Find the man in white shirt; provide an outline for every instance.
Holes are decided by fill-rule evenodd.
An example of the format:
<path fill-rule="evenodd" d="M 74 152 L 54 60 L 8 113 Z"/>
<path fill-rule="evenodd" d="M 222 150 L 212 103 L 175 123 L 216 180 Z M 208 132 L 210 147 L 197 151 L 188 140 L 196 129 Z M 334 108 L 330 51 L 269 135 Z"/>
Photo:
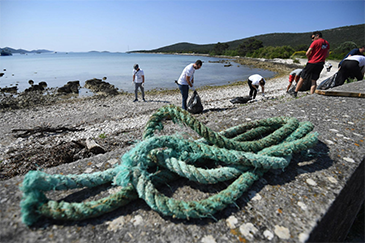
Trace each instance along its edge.
<path fill-rule="evenodd" d="M 138 100 L 138 88 L 140 88 L 142 94 L 142 98 L 145 103 L 146 101 L 144 95 L 144 86 L 145 78 L 144 73 L 142 69 L 140 69 L 138 64 L 136 64 L 134 65 L 133 74 L 133 81 L 135 84 L 135 99 L 133 102 L 139 101 Z"/>
<path fill-rule="evenodd" d="M 264 97 L 264 86 L 266 82 L 264 78 L 261 75 L 257 74 L 253 74 L 255 75 L 251 75 L 248 79 L 248 85 L 250 89 L 249 96 L 253 99 L 255 99 L 259 86 L 261 86 L 262 94 Z"/>
<path fill-rule="evenodd" d="M 180 91 L 182 95 L 182 108 L 187 111 L 187 103 L 189 88 L 190 87 L 195 90 L 193 87 L 195 70 L 200 69 L 202 65 L 202 60 L 198 60 L 194 63 L 192 63 L 186 66 L 182 72 L 179 78 L 177 83 L 179 87 Z"/>
<path fill-rule="evenodd" d="M 365 57 L 362 55 L 353 55 L 344 59 L 338 72 L 335 81 L 335 86 L 343 85 L 346 79 L 351 78 L 355 78 L 358 80 L 362 80 L 364 75 L 365 69 Z"/>

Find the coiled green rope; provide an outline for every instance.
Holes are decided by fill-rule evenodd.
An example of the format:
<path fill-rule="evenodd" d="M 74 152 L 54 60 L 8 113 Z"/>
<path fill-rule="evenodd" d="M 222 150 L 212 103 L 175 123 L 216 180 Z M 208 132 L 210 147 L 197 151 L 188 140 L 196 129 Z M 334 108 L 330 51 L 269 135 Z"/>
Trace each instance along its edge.
<path fill-rule="evenodd" d="M 193 218 L 212 217 L 218 211 L 233 203 L 258 179 L 267 171 L 271 169 L 284 169 L 289 163 L 293 153 L 308 149 L 317 143 L 317 133 L 312 133 L 313 125 L 309 122 L 298 122 L 296 118 L 277 117 L 260 120 L 233 127 L 219 133 L 213 131 L 204 125 L 187 112 L 173 105 L 169 105 L 161 108 L 152 115 L 145 128 L 142 141 L 122 156 L 120 165 L 106 171 L 89 174 L 73 175 L 51 175 L 38 171 L 30 171 L 25 177 L 21 187 L 23 194 L 21 204 L 22 220 L 27 225 L 32 225 L 42 216 L 58 219 L 69 220 L 79 220 L 95 217 L 114 210 L 138 198 L 143 198 L 151 208 L 164 215 L 185 219 Z M 155 188 L 159 185 L 166 184 L 179 177 L 184 177 L 196 182 L 206 184 L 211 184 L 234 179 L 233 183 L 217 194 L 202 200 L 188 202 L 167 197 Z M 92 188 L 109 182 L 122 187 L 119 192 L 96 201 L 78 203 L 58 202 L 49 200 L 43 193 L 50 190 L 64 190 L 87 187 Z M 169 116 L 175 123 L 184 123 L 203 137 L 199 140 L 184 140 L 179 135 L 154 137 L 155 130 L 163 130 L 162 121 Z M 207 164 L 211 168 L 206 170 Z"/>

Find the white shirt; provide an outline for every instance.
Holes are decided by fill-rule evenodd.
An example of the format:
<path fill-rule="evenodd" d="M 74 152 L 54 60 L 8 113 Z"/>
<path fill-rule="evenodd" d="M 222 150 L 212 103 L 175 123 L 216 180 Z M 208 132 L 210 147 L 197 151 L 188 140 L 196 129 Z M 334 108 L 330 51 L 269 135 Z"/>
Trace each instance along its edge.
<path fill-rule="evenodd" d="M 258 86 L 260 85 L 259 83 L 262 78 L 266 84 L 266 81 L 267 80 L 263 79 L 263 77 L 258 74 L 253 74 L 255 75 L 252 75 L 248 78 L 251 82 L 252 80 L 252 85 Z"/>
<path fill-rule="evenodd" d="M 293 70 L 291 73 L 290 71 L 290 75 L 295 75 L 296 76 L 300 74 L 301 71 L 302 73 L 302 69 L 297 69 Z"/>
<path fill-rule="evenodd" d="M 193 78 L 195 71 L 194 66 L 193 68 L 194 63 L 190 63 L 192 64 L 187 65 L 182 72 L 178 80 L 178 84 L 183 85 L 188 85 L 187 80 L 186 82 L 186 77 L 189 76 L 190 78 L 189 82 L 190 81 L 194 80 L 193 79 Z"/>
<path fill-rule="evenodd" d="M 138 70 L 133 70 L 133 75 L 135 75 L 135 83 L 142 83 L 143 79 L 142 81 L 142 76 L 144 76 L 144 73 L 142 69 L 140 69 L 137 71 Z"/>
<path fill-rule="evenodd" d="M 361 55 L 355 55 L 348 57 L 344 60 L 354 60 L 359 62 L 359 67 L 361 67 L 365 66 L 365 57 Z"/>

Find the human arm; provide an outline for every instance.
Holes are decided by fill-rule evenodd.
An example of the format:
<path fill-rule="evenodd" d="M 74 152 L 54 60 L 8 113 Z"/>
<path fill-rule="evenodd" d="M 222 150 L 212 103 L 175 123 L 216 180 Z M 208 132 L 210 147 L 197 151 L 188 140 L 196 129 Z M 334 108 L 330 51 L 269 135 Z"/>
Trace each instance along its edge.
<path fill-rule="evenodd" d="M 135 80 L 135 74 L 133 74 L 132 82 L 136 81 Z"/>
<path fill-rule="evenodd" d="M 263 97 L 264 95 L 264 91 L 265 89 L 263 84 L 260 84 L 262 92 Z"/>
<path fill-rule="evenodd" d="M 307 58 L 309 59 L 312 53 L 313 49 L 313 48 L 310 47 L 310 49 L 309 47 L 306 53 Z"/>
<path fill-rule="evenodd" d="M 190 76 L 186 76 L 186 80 L 189 86 L 189 87 L 193 87 L 193 78 L 191 83 L 190 79 Z"/>
<path fill-rule="evenodd" d="M 287 87 L 287 88 L 286 92 L 288 92 L 290 88 L 292 83 L 290 81 L 289 84 Z"/>
<path fill-rule="evenodd" d="M 145 81 L 145 76 L 144 75 L 140 76 L 142 77 L 142 83 L 146 82 Z"/>

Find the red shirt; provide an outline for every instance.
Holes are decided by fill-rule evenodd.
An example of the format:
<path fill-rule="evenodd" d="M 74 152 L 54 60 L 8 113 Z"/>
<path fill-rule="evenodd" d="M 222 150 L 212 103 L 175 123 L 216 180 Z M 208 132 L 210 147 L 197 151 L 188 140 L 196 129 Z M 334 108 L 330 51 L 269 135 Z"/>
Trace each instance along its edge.
<path fill-rule="evenodd" d="M 330 46 L 328 42 L 322 38 L 320 38 L 316 40 L 311 43 L 310 48 L 312 48 L 312 50 L 311 54 L 308 59 L 308 63 L 314 63 L 325 62 L 326 57 L 329 50 Z"/>

